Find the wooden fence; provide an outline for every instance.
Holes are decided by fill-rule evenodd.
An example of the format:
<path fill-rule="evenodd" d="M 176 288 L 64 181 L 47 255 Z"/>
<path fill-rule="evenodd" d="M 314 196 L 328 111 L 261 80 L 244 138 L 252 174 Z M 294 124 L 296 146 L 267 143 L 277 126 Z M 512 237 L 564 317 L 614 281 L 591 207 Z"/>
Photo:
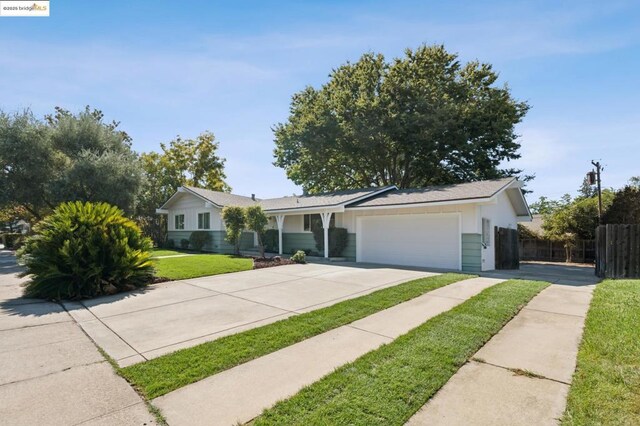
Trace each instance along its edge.
<path fill-rule="evenodd" d="M 563 262 L 567 261 L 566 251 L 563 242 L 538 239 L 521 239 L 519 242 L 520 259 L 524 261 L 536 261 Z M 578 240 L 571 251 L 571 261 L 577 263 L 594 263 L 596 256 L 596 251 L 595 240 Z"/>
<path fill-rule="evenodd" d="M 518 231 L 514 229 L 495 227 L 495 269 L 502 270 L 519 269 Z"/>
<path fill-rule="evenodd" d="M 640 278 L 640 224 L 631 225 L 629 224 L 611 225 L 600 225 L 596 231 L 596 275 L 600 277 L 611 278 Z"/>

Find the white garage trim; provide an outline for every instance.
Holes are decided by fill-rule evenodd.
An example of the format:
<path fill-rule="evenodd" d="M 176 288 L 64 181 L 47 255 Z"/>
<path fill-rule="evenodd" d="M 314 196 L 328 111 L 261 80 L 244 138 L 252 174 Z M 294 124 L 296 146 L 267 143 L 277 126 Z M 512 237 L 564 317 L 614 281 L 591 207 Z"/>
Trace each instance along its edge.
<path fill-rule="evenodd" d="M 356 261 L 359 262 L 363 261 L 363 246 L 362 242 L 363 236 L 363 221 L 370 219 L 374 219 L 411 217 L 415 218 L 420 217 L 430 218 L 443 217 L 453 217 L 457 218 L 457 229 L 455 238 L 457 239 L 457 259 L 456 264 L 458 270 L 462 270 L 462 216 L 461 212 L 453 212 L 449 213 L 431 213 L 409 214 L 377 215 L 356 216 Z M 393 263 L 391 259 L 390 259 L 389 263 Z"/>

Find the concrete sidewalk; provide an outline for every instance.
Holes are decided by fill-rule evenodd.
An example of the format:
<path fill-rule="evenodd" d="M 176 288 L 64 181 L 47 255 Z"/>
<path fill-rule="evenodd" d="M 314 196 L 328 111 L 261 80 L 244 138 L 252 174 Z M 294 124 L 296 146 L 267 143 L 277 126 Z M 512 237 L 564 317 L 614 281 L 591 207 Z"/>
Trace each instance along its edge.
<path fill-rule="evenodd" d="M 335 369 L 388 342 L 416 327 L 429 319 L 461 303 L 485 289 L 504 280 L 485 278 L 474 278 L 448 285 L 411 300 L 352 323 L 317 336 L 184 387 L 154 400 L 153 404 L 158 406 L 171 425 L 228 425 L 248 422 L 279 400 L 293 395 L 303 387 L 318 380 Z"/>
<path fill-rule="evenodd" d="M 432 399 L 409 420 L 408 425 L 555 425 L 564 412 L 567 394 L 575 367 L 578 348 L 581 339 L 585 317 L 592 297 L 593 285 L 574 287 L 563 285 L 552 285 L 539 294 L 474 356 L 474 360 L 462 367 Z"/>
<path fill-rule="evenodd" d="M 277 321 L 296 314 L 316 309 L 414 279 L 436 275 L 430 272 L 395 269 L 381 266 L 364 268 L 339 265 L 308 264 L 304 265 L 288 265 L 170 282 L 154 285 L 141 290 L 76 302 L 64 302 L 64 306 L 90 337 L 123 367 L 157 357 L 164 354 Z"/>
<path fill-rule="evenodd" d="M 150 425 L 155 424 L 155 419 L 147 410 L 143 401 L 122 377 L 117 376 L 93 343 L 60 304 L 20 298 L 22 291 L 20 284 L 24 281 L 15 274 L 19 269 L 16 265 L 12 253 L 0 250 L 0 367 L 0 422 L 4 425 Z"/>

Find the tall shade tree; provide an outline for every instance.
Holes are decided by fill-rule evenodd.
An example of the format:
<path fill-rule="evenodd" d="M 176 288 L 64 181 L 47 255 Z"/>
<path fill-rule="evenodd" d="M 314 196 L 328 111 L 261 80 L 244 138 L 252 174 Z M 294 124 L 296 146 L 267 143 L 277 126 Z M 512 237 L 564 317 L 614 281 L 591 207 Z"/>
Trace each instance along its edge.
<path fill-rule="evenodd" d="M 225 159 L 218 155 L 219 145 L 213 133 L 206 131 L 194 139 L 185 139 L 178 137 L 167 144 L 161 143 L 161 152 L 144 153 L 140 155 L 140 165 L 143 171 L 144 179 L 139 203 L 136 216 L 145 233 L 153 238 L 157 243 L 164 240 L 166 228 L 163 217 L 156 215 L 155 210 L 174 194 L 178 187 L 188 185 L 219 191 L 229 192 L 231 189 L 225 181 L 226 177 L 224 170 Z"/>
<path fill-rule="evenodd" d="M 395 185 L 402 188 L 488 179 L 519 174 L 522 170 L 501 168 L 502 162 L 519 158 L 519 145 L 514 129 L 529 109 L 527 103 L 514 100 L 507 86 L 496 85 L 498 76 L 489 64 L 474 61 L 464 64 L 442 46 L 424 46 L 414 50 L 407 49 L 404 57 L 387 62 L 381 54 L 367 53 L 354 63 L 349 62 L 332 71 L 329 81 L 319 89 L 308 87 L 292 97 L 288 122 L 275 125 L 275 165 L 284 168 L 289 178 L 310 192 L 317 192 L 370 186 Z"/>
<path fill-rule="evenodd" d="M 134 210 L 140 185 L 141 177 L 136 154 L 131 150 L 130 139 L 127 134 L 119 130 L 117 122 L 105 123 L 101 111 L 87 107 L 77 115 L 60 108 L 43 120 L 38 120 L 29 110 L 13 114 L 0 113 L 0 207 L 13 203 L 22 206 L 37 219 L 50 212 L 57 204 L 67 201 L 103 201 L 117 206 L 130 214 Z"/>
<path fill-rule="evenodd" d="M 610 205 L 607 209 L 603 216 L 603 223 L 608 224 L 640 224 L 640 186 L 634 186 L 630 184 L 616 192 Z"/>

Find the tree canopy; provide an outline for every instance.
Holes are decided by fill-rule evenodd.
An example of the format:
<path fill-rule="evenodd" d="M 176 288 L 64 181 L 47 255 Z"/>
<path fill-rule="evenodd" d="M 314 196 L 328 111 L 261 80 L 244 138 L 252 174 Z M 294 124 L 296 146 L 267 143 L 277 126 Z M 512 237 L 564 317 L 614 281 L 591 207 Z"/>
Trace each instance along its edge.
<path fill-rule="evenodd" d="M 130 139 L 127 134 L 117 129 L 118 122 L 104 123 L 102 111 L 87 108 L 76 115 L 58 107 L 54 114 L 40 121 L 28 110 L 12 114 L 0 112 L 0 206 L 18 205 L 24 208 L 38 220 L 60 203 L 67 201 L 104 201 L 130 212 L 134 210 L 141 179 L 136 153 L 131 150 Z"/>
<path fill-rule="evenodd" d="M 161 217 L 156 214 L 155 210 L 174 194 L 178 187 L 188 185 L 212 190 L 229 192 L 231 188 L 225 181 L 224 167 L 225 159 L 218 155 L 219 143 L 215 141 L 215 135 L 210 132 L 204 132 L 194 139 L 185 139 L 178 137 L 167 144 L 160 143 L 161 152 L 152 152 L 140 154 L 140 164 L 144 177 L 136 215 L 144 231 L 156 241 L 161 241 L 164 235 L 164 225 Z"/>
<path fill-rule="evenodd" d="M 529 109 L 528 105 L 513 98 L 508 87 L 496 85 L 498 75 L 489 64 L 474 61 L 464 64 L 459 61 L 457 55 L 447 52 L 443 46 L 424 46 L 414 50 L 406 49 L 405 56 L 388 62 L 381 54 L 367 53 L 354 63 L 349 62 L 332 71 L 329 81 L 318 89 L 309 86 L 292 97 L 288 122 L 275 125 L 275 165 L 284 168 L 289 178 L 309 192 L 317 192 L 371 186 L 396 185 L 402 188 L 488 179 L 517 174 L 522 170 L 500 168 L 504 161 L 519 158 L 519 145 L 514 129 Z"/>

